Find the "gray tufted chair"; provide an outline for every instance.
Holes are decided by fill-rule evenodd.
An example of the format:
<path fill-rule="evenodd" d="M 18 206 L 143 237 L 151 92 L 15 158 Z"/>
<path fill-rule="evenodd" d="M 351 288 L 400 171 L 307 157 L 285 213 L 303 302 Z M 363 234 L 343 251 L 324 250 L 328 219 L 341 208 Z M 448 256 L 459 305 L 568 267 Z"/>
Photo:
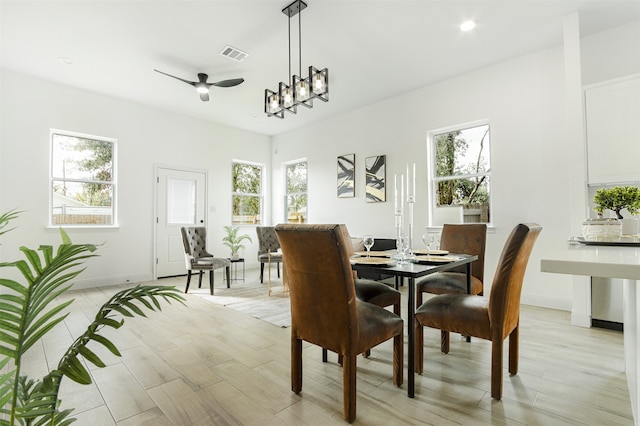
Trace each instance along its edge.
<path fill-rule="evenodd" d="M 202 281 L 202 275 L 205 270 L 209 270 L 210 286 L 210 294 L 214 295 L 214 269 L 226 268 L 227 289 L 230 285 L 230 260 L 222 258 L 216 258 L 211 254 L 206 251 L 206 227 L 182 227 L 181 232 L 185 255 L 185 261 L 188 274 L 185 293 L 187 293 L 191 279 L 192 271 L 199 271 L 199 288 L 201 287 Z"/>
<path fill-rule="evenodd" d="M 263 283 L 264 269 L 264 264 L 267 263 L 269 268 L 270 268 L 272 262 L 277 263 L 277 273 L 280 278 L 280 264 L 282 261 L 282 254 L 278 252 L 280 245 L 275 231 L 275 227 L 269 226 L 257 226 L 256 231 L 259 245 L 257 258 L 260 263 L 260 282 Z"/>

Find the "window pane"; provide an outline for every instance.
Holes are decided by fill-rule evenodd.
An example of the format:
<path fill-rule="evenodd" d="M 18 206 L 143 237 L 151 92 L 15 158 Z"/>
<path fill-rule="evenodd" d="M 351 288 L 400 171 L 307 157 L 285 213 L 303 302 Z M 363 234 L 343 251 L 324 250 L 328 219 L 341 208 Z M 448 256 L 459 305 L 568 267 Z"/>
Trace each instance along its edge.
<path fill-rule="evenodd" d="M 168 224 L 195 224 L 196 216 L 196 180 L 168 178 L 167 183 L 167 213 L 166 215 Z"/>
<path fill-rule="evenodd" d="M 490 171 L 489 140 L 489 125 L 485 125 L 467 129 L 459 130 L 434 136 L 435 149 L 436 171 L 436 176 L 441 177 L 467 175 L 471 175 Z"/>
<path fill-rule="evenodd" d="M 233 207 L 232 220 L 233 224 L 260 224 L 260 197 L 255 196 L 233 195 L 232 200 Z"/>
<path fill-rule="evenodd" d="M 290 222 L 302 223 L 306 222 L 307 218 L 307 194 L 302 194 L 298 195 L 287 195 L 287 221 Z"/>
<path fill-rule="evenodd" d="M 286 165 L 286 192 L 285 201 L 286 219 L 288 222 L 303 223 L 307 221 L 307 162 L 303 161 L 297 163 Z"/>
<path fill-rule="evenodd" d="M 261 194 L 261 179 L 262 175 L 260 166 L 240 163 L 233 163 L 233 167 L 232 178 L 233 192 L 240 193 Z"/>
<path fill-rule="evenodd" d="M 308 163 L 304 162 L 292 164 L 287 166 L 287 193 L 298 193 L 307 191 L 307 164 Z"/>
<path fill-rule="evenodd" d="M 476 223 L 474 222 L 486 223 L 490 223 L 490 179 L 486 176 L 479 177 L 436 181 L 436 207 L 453 206 L 463 206 L 464 223 Z"/>
<path fill-rule="evenodd" d="M 65 179 L 113 182 L 113 143 L 108 141 L 94 140 L 58 134 L 53 134 L 52 147 L 52 178 Z"/>
<path fill-rule="evenodd" d="M 103 224 L 113 225 L 113 185 L 109 184 L 83 183 L 54 180 L 53 185 L 52 208 L 52 224 L 56 225 L 65 224 Z"/>

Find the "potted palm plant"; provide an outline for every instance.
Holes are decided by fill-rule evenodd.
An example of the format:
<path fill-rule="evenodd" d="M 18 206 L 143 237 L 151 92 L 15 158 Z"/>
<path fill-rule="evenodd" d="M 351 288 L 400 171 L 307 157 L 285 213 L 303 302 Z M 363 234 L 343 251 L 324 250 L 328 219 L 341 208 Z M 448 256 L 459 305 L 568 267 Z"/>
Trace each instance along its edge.
<path fill-rule="evenodd" d="M 246 234 L 242 234 L 238 235 L 239 228 L 231 226 L 224 226 L 225 231 L 226 235 L 223 239 L 223 244 L 230 248 L 231 252 L 230 258 L 233 260 L 239 259 L 239 250 L 247 248 L 241 243 L 245 240 L 252 242 L 252 240 L 250 236 Z"/>
<path fill-rule="evenodd" d="M 96 345 L 101 345 L 117 356 L 121 355 L 115 344 L 100 332 L 106 327 L 119 329 L 124 323 L 124 317 L 146 316 L 143 309 L 160 310 L 160 302 L 174 300 L 182 303 L 184 299 L 175 287 L 154 285 L 125 289 L 115 294 L 100 308 L 93 321 L 66 351 L 54 369 L 40 379 L 33 379 L 24 374 L 22 361 L 29 349 L 40 344 L 41 339 L 64 320 L 68 314 L 64 312 L 74 299 L 61 302 L 58 297 L 71 288 L 70 282 L 83 271 L 78 267 L 88 259 L 95 256 L 96 246 L 91 244 L 73 244 L 65 231 L 60 228 L 62 243 L 55 249 L 51 246 L 42 245 L 37 250 L 21 247 L 24 259 L 13 262 L 0 262 L 0 268 L 15 268 L 24 278 L 23 283 L 7 277 L 0 280 L 0 425 L 67 425 L 76 420 L 70 416 L 72 409 L 62 407 L 58 396 L 62 379 L 66 377 L 81 384 L 91 384 L 91 376 L 82 359 L 98 367 L 105 367 L 104 363 L 94 351 Z M 7 227 L 19 214 L 16 210 L 0 215 L 0 235 L 10 231 Z"/>

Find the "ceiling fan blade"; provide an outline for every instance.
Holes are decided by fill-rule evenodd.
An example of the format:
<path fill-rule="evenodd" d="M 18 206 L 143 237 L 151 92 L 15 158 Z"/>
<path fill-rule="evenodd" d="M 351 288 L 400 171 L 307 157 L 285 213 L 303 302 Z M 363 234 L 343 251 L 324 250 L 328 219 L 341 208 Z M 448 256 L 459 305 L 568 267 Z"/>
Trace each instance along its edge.
<path fill-rule="evenodd" d="M 158 70 L 156 69 L 153 70 L 161 74 L 174 78 L 190 85 L 195 86 L 196 82 L 194 82 L 174 76 Z"/>
<path fill-rule="evenodd" d="M 200 93 L 200 99 L 203 101 L 209 101 L 209 94 L 207 93 Z"/>
<path fill-rule="evenodd" d="M 237 79 L 232 79 L 220 81 L 213 83 L 209 83 L 212 85 L 218 87 L 231 87 L 236 86 L 244 82 L 244 78 L 235 78 Z"/>

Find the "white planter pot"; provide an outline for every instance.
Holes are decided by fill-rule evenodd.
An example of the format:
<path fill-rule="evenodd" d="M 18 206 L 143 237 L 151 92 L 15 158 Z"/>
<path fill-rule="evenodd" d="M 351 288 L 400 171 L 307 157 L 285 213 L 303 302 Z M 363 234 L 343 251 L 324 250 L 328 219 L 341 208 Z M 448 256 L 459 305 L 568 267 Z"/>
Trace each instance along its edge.
<path fill-rule="evenodd" d="M 230 257 L 231 260 L 238 260 L 240 257 L 239 253 L 232 253 Z"/>
<path fill-rule="evenodd" d="M 637 236 L 640 232 L 640 221 L 636 218 L 625 218 L 620 220 L 622 224 L 621 229 L 621 236 Z"/>

